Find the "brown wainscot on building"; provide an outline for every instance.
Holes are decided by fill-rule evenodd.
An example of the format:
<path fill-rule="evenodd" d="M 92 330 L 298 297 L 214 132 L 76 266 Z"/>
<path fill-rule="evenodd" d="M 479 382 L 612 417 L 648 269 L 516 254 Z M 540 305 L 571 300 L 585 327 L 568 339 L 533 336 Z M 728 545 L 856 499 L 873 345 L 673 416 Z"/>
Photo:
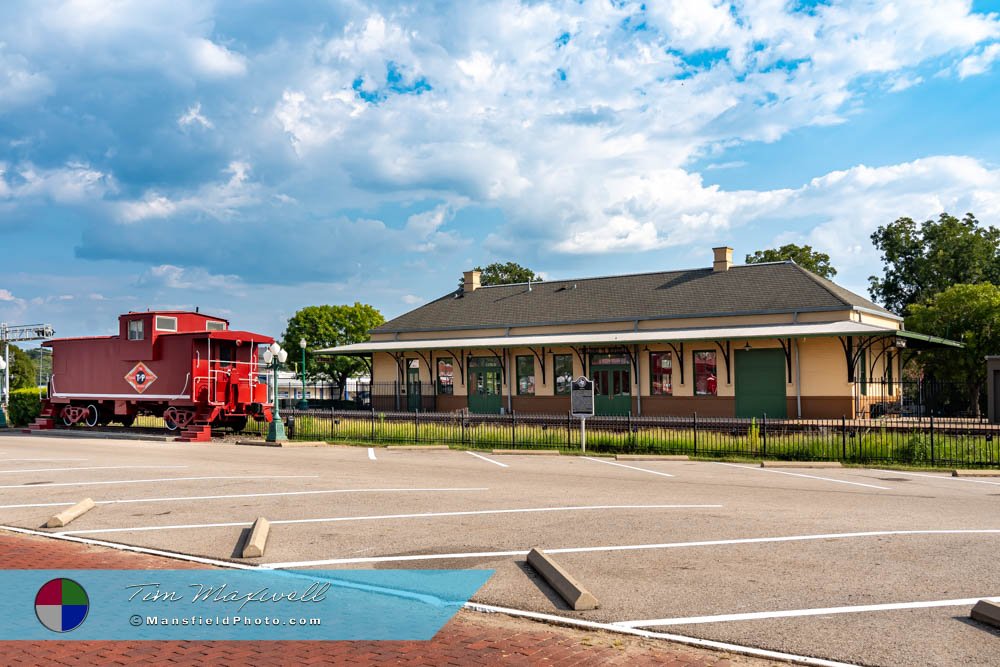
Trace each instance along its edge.
<path fill-rule="evenodd" d="M 740 417 L 835 418 L 865 414 L 876 395 L 881 402 L 900 377 L 903 352 L 930 346 L 961 346 L 954 342 L 903 330 L 901 317 L 791 262 L 733 265 L 731 247 L 714 248 L 714 264 L 708 268 L 482 287 L 478 271 L 467 271 L 461 288 L 371 330 L 371 341 L 321 350 L 318 354 L 363 356 L 371 360 L 371 405 L 378 410 L 509 412 L 564 414 L 569 410 L 571 379 L 584 375 L 595 381 L 595 410 L 599 414 L 736 416 Z"/>

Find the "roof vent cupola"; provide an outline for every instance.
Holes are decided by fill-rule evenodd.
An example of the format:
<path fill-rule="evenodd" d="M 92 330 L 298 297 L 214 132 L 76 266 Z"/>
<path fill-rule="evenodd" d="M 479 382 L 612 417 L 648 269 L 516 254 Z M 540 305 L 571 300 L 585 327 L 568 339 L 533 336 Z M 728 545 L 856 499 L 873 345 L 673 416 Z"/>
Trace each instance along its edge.
<path fill-rule="evenodd" d="M 733 249 L 730 247 L 724 246 L 713 248 L 714 255 L 713 270 L 714 272 L 727 271 L 732 267 L 733 263 L 732 259 L 733 253 Z"/>

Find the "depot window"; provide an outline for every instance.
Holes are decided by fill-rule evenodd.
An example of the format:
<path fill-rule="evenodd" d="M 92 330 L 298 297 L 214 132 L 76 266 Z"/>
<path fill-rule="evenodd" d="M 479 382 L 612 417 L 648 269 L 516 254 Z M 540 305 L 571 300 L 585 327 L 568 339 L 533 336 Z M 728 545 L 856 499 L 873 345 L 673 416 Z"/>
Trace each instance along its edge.
<path fill-rule="evenodd" d="M 157 331 L 177 332 L 177 317 L 160 316 L 156 316 L 155 321 L 155 327 Z"/>
<path fill-rule="evenodd" d="M 206 331 L 224 331 L 226 327 L 225 326 L 225 322 L 219 321 L 213 321 L 209 320 L 211 321 L 206 321 Z"/>
<path fill-rule="evenodd" d="M 717 396 L 717 374 L 716 351 L 695 351 L 693 355 L 694 356 L 695 396 Z"/>
<path fill-rule="evenodd" d="M 517 380 L 517 395 L 535 395 L 535 378 L 534 357 L 530 356 L 517 356 L 516 360 Z"/>
<path fill-rule="evenodd" d="M 437 365 L 438 393 L 442 395 L 452 395 L 454 392 L 454 364 L 451 356 L 437 359 Z"/>
<path fill-rule="evenodd" d="M 671 352 L 650 352 L 651 395 L 663 395 L 667 396 L 672 395 L 672 357 Z"/>
<path fill-rule="evenodd" d="M 555 395 L 569 395 L 571 392 L 571 387 L 573 379 L 573 367 L 572 356 L 568 354 L 554 355 L 553 360 L 555 384 Z"/>
<path fill-rule="evenodd" d="M 140 319 L 138 320 L 130 320 L 128 323 L 128 339 L 135 341 L 144 339 L 144 321 Z"/>

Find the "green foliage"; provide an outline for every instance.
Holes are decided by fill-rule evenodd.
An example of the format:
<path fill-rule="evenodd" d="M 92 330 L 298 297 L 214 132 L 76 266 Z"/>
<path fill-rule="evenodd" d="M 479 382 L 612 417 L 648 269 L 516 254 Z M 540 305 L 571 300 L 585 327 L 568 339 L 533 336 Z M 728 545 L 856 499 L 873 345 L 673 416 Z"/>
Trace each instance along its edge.
<path fill-rule="evenodd" d="M 482 286 L 499 285 L 532 282 L 538 282 L 543 279 L 535 274 L 533 270 L 513 262 L 493 263 L 483 268 L 477 266 L 475 270 L 482 272 L 481 281 Z"/>
<path fill-rule="evenodd" d="M 810 245 L 799 246 L 795 244 L 788 244 L 776 249 L 757 250 L 753 255 L 746 255 L 745 260 L 747 264 L 792 260 L 798 265 L 824 278 L 831 279 L 838 273 L 830 263 L 830 258 L 828 254 L 814 251 Z"/>
<path fill-rule="evenodd" d="M 8 408 L 8 416 L 12 425 L 24 426 L 31 423 L 41 412 L 41 400 L 44 396 L 44 391 L 36 387 L 16 389 L 11 392 Z"/>
<path fill-rule="evenodd" d="M 384 323 L 384 318 L 378 310 L 369 305 L 356 302 L 352 305 L 331 305 L 309 306 L 297 311 L 289 320 L 281 344 L 289 353 L 289 362 L 295 361 L 300 363 L 301 355 L 300 341 L 303 337 L 307 341 L 306 372 L 308 381 L 333 381 L 341 387 L 341 399 L 349 377 L 357 377 L 369 372 L 368 366 L 361 359 L 345 356 L 319 357 L 309 354 L 313 350 L 367 341 L 370 330 Z"/>
<path fill-rule="evenodd" d="M 960 341 L 965 345 L 964 349 L 937 349 L 921 351 L 920 364 L 929 375 L 938 380 L 961 382 L 968 387 L 969 409 L 978 415 L 980 410 L 979 396 L 986 381 L 985 355 L 1000 353 L 1000 286 L 986 283 L 975 285 L 955 285 L 944 290 L 925 303 L 912 305 L 906 321 L 907 329 Z"/>
<path fill-rule="evenodd" d="M 993 226 L 983 228 L 971 212 L 961 220 L 943 212 L 937 221 L 929 220 L 919 224 L 910 218 L 902 217 L 888 225 L 880 226 L 871 236 L 874 245 L 882 253 L 883 277 L 869 277 L 871 297 L 893 312 L 904 314 L 910 305 L 922 302 L 953 285 L 987 283 L 1000 284 L 1000 231 Z"/>
<path fill-rule="evenodd" d="M 760 428 L 757 423 L 755 418 L 752 418 L 751 423 L 748 429 L 748 443 L 755 449 L 759 446 L 760 440 Z"/>
<path fill-rule="evenodd" d="M 14 344 L 10 344 L 10 390 L 37 387 L 38 382 L 36 365 L 29 355 Z M 4 352 L 2 344 L 0 346 L 0 356 Z"/>

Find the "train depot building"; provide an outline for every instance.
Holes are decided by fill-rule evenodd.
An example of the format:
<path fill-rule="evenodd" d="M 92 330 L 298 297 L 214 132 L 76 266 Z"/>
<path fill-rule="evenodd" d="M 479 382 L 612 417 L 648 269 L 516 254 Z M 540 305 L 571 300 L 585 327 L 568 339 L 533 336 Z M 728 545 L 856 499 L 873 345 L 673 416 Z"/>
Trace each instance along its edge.
<path fill-rule="evenodd" d="M 906 353 L 932 346 L 961 346 L 957 343 L 904 330 L 901 317 L 791 262 L 733 265 L 731 247 L 714 248 L 714 265 L 698 269 L 482 287 L 478 271 L 466 271 L 460 288 L 371 330 L 371 341 L 317 351 L 324 355 L 354 355 L 371 359 L 373 408 L 380 410 L 501 412 L 563 414 L 570 410 L 570 380 L 585 375 L 595 381 L 595 409 L 598 414 L 667 416 L 696 414 L 709 417 L 833 418 L 866 415 L 871 403 L 896 393 Z"/>

